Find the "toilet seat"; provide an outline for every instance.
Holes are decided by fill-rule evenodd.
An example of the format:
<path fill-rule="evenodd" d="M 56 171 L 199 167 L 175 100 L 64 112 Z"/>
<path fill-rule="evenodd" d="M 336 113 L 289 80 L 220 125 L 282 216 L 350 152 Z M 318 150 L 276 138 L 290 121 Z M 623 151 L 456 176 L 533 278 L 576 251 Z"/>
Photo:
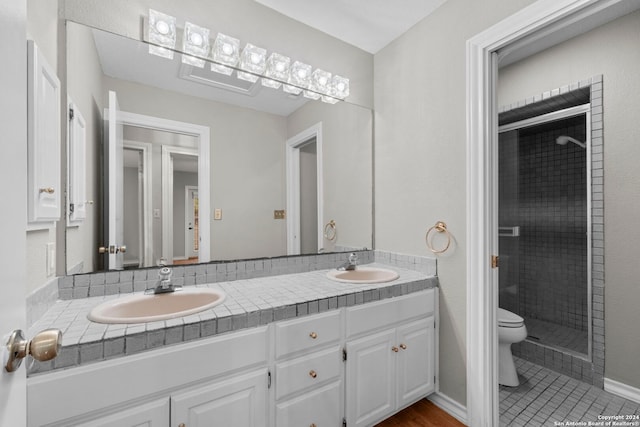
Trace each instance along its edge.
<path fill-rule="evenodd" d="M 498 314 L 497 312 L 498 322 L 498 327 L 514 328 L 518 328 L 524 326 L 524 319 L 520 316 L 514 313 L 504 309 L 498 307 Z"/>

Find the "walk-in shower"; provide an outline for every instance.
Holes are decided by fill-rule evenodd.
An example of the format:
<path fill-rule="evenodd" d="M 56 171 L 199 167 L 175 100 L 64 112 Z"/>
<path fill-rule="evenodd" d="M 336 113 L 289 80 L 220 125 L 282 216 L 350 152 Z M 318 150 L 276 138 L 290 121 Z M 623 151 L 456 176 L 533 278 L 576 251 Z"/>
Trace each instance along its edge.
<path fill-rule="evenodd" d="M 590 191 L 588 134 L 588 109 L 584 107 L 532 118 L 501 127 L 499 138 L 499 238 L 500 260 L 499 284 L 500 306 L 523 317 L 528 331 L 528 341 L 586 358 L 590 357 L 591 298 L 590 273 Z"/>

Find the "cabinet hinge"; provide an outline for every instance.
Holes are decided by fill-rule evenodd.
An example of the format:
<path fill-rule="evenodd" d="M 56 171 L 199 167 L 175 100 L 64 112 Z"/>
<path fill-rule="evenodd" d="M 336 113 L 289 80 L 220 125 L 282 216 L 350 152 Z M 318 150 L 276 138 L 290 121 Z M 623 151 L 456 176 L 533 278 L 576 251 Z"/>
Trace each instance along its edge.
<path fill-rule="evenodd" d="M 347 353 L 346 348 L 344 348 L 342 354 L 343 352 L 343 361 L 346 361 L 347 359 Z"/>
<path fill-rule="evenodd" d="M 70 121 L 74 119 L 74 110 L 73 108 L 69 108 L 69 119 Z"/>
<path fill-rule="evenodd" d="M 267 386 L 268 384 L 268 389 L 272 388 L 271 387 L 272 381 L 271 373 L 272 372 L 268 371 L 268 381 Z"/>
<path fill-rule="evenodd" d="M 347 426 L 347 423 L 346 418 L 343 418 L 342 426 L 345 427 Z"/>

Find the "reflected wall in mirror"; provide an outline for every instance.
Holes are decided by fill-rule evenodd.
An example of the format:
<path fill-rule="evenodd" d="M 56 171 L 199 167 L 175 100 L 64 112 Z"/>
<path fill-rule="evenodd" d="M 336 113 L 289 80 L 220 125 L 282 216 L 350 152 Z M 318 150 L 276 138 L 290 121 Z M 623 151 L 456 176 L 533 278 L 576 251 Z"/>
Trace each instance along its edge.
<path fill-rule="evenodd" d="M 66 227 L 66 265 L 68 274 L 98 271 L 109 267 L 105 256 L 98 253 L 98 247 L 113 244 L 106 241 L 108 219 L 105 183 L 109 175 L 103 152 L 106 131 L 109 91 L 116 92 L 122 114 L 188 124 L 208 129 L 207 156 L 201 159 L 200 146 L 179 132 L 164 132 L 145 126 L 125 126 L 124 141 L 127 155 L 122 170 L 124 212 L 124 266 L 133 267 L 189 262 L 270 257 L 311 252 L 372 248 L 372 110 L 346 102 L 330 105 L 255 85 L 242 88 L 228 77 L 181 64 L 177 54 L 174 62 L 150 55 L 146 43 L 67 21 L 67 91 L 87 122 L 87 200 L 93 200 L 82 223 Z M 335 221 L 338 232 L 336 240 L 328 240 L 322 229 L 331 220 Z M 300 149 L 290 151 L 291 142 L 306 134 L 313 136 L 295 145 Z M 299 165 L 299 181 L 291 181 L 291 165 Z M 209 169 L 209 177 L 204 184 L 200 182 L 203 164 Z M 276 211 L 285 211 L 284 218 L 276 218 Z M 207 202 L 208 212 L 204 215 L 202 200 Z M 197 154 L 199 166 L 193 167 Z"/>

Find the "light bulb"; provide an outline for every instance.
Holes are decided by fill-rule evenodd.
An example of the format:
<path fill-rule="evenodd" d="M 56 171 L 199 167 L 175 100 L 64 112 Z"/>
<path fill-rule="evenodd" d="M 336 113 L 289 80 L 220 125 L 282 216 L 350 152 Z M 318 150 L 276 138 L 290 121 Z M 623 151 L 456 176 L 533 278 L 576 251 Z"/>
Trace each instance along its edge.
<path fill-rule="evenodd" d="M 258 64 L 262 60 L 262 56 L 258 54 L 254 53 L 252 53 L 250 57 L 251 62 L 254 64 Z"/>
<path fill-rule="evenodd" d="M 279 72 L 281 72 L 285 70 L 285 64 L 281 63 L 283 62 L 278 62 L 280 63 L 277 63 L 276 68 Z"/>
<path fill-rule="evenodd" d="M 227 55 L 231 55 L 233 52 L 234 51 L 233 46 L 228 43 L 224 43 L 222 47 L 222 51 Z"/>
<path fill-rule="evenodd" d="M 168 23 L 164 21 L 157 21 L 155 27 L 158 33 L 165 35 L 169 33 L 170 29 L 170 27 Z"/>
<path fill-rule="evenodd" d="M 320 84 L 322 85 L 326 85 L 328 80 L 326 77 L 321 77 L 319 80 Z"/>
<path fill-rule="evenodd" d="M 297 71 L 299 72 L 297 73 L 299 78 L 304 79 L 307 75 L 307 74 L 306 70 L 301 69 Z"/>
<path fill-rule="evenodd" d="M 203 42 L 203 40 L 202 36 L 198 33 L 192 33 L 190 37 L 190 42 L 196 46 L 201 46 Z"/>

